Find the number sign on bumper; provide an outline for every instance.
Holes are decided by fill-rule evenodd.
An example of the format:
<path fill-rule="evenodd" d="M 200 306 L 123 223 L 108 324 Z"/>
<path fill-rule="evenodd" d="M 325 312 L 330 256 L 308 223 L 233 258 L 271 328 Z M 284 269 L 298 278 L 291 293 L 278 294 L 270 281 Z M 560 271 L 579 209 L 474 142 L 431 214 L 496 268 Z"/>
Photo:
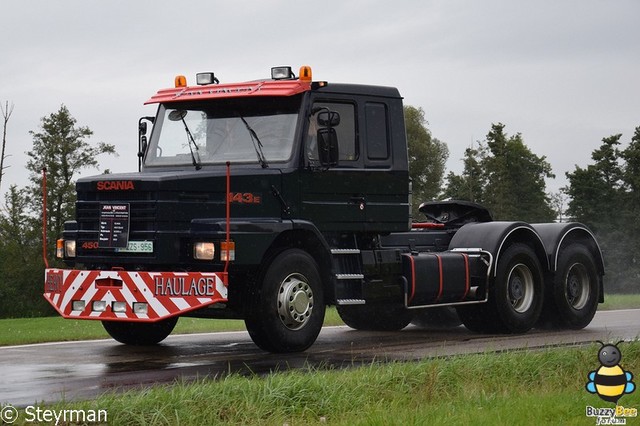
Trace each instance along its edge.
<path fill-rule="evenodd" d="M 127 246 L 124 248 L 116 248 L 116 252 L 129 253 L 153 253 L 153 247 L 154 249 L 153 241 L 129 241 Z"/>

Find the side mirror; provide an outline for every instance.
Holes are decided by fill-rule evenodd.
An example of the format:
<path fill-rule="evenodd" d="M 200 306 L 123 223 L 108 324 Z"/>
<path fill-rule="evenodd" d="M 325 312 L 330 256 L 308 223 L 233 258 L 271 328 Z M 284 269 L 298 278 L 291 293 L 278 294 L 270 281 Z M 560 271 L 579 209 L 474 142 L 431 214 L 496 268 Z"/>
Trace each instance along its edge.
<path fill-rule="evenodd" d="M 338 164 L 339 156 L 339 151 L 337 134 L 334 128 L 329 127 L 327 128 L 322 128 L 317 131 L 318 151 L 319 160 L 322 166 L 327 167 L 333 167 Z"/>
<path fill-rule="evenodd" d="M 317 117 L 317 121 L 320 126 L 325 127 L 334 127 L 340 125 L 340 116 L 338 112 L 326 110 L 318 113 Z"/>
<path fill-rule="evenodd" d="M 155 117 L 141 117 L 139 120 L 138 125 L 139 139 L 138 143 L 139 147 L 138 152 L 138 169 L 141 170 L 142 159 L 146 151 L 148 144 L 146 135 L 148 130 L 147 121 L 151 122 L 153 124 L 155 120 Z"/>

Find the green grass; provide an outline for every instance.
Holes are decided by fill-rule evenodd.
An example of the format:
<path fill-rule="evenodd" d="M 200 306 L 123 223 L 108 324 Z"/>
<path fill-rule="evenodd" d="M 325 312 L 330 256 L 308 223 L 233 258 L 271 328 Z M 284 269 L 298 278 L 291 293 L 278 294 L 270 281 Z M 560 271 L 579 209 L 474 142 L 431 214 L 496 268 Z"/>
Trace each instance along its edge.
<path fill-rule="evenodd" d="M 599 305 L 598 310 L 629 309 L 640 308 L 640 294 L 611 294 L 609 295 L 605 295 L 605 302 Z"/>
<path fill-rule="evenodd" d="M 67 320 L 60 317 L 47 317 L 43 318 L 0 319 L 0 346 L 57 341 L 67 341 L 109 338 L 99 321 L 73 320 Z M 245 330 L 244 321 L 234 320 L 217 320 L 186 318 L 180 318 L 173 334 L 184 334 L 210 332 Z M 606 295 L 604 304 L 599 305 L 599 310 L 640 308 L 640 293 L 631 295 Z M 343 325 L 335 309 L 331 306 L 326 312 L 325 325 Z"/>
<path fill-rule="evenodd" d="M 343 425 L 415 425 L 432 424 L 517 425 L 540 424 L 596 424 L 596 418 L 585 418 L 585 406 L 614 407 L 584 390 L 588 373 L 600 367 L 597 357 L 598 345 L 588 347 L 482 354 L 433 359 L 412 363 L 377 364 L 346 370 L 330 370 L 318 368 L 250 377 L 232 375 L 216 380 L 201 379 L 194 383 L 178 383 L 119 394 L 107 394 L 93 401 L 54 404 L 52 409 L 107 409 L 109 424 L 138 425 L 233 425 L 240 424 L 263 425 L 297 425 L 320 424 Z M 640 373 L 640 342 L 620 344 L 623 356 L 622 365 L 626 371 Z M 640 408 L 640 391 L 621 397 L 620 406 Z M 635 424 L 639 419 L 627 419 L 629 424 Z"/>

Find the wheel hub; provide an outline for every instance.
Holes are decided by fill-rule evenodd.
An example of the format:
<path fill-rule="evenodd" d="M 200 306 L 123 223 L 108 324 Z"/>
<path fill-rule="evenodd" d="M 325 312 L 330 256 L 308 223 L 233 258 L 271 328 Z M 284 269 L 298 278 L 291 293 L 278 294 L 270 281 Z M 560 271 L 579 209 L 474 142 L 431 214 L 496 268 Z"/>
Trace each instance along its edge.
<path fill-rule="evenodd" d="M 510 302 L 515 311 L 519 313 L 524 313 L 532 307 L 534 296 L 534 280 L 532 272 L 527 265 L 521 263 L 515 265 L 511 270 L 508 277 L 508 282 L 507 291 Z"/>
<path fill-rule="evenodd" d="M 523 284 L 522 281 L 519 276 L 517 276 L 513 278 L 513 279 L 510 286 L 510 291 L 511 299 L 518 300 L 522 298 L 524 294 Z"/>
<path fill-rule="evenodd" d="M 311 316 L 313 309 L 313 292 L 306 278 L 301 274 L 296 273 L 288 276 L 283 280 L 280 286 L 278 296 L 278 313 L 281 320 L 286 327 L 293 330 L 299 329 L 305 326 L 308 322 Z"/>
<path fill-rule="evenodd" d="M 576 297 L 579 293 L 580 289 L 580 285 L 579 280 L 576 276 L 572 274 L 569 278 L 568 283 L 568 292 L 571 299 L 575 299 Z"/>
<path fill-rule="evenodd" d="M 582 264 L 576 263 L 571 266 L 567 274 L 566 283 L 566 295 L 568 303 L 573 308 L 577 310 L 581 309 L 585 307 L 589 298 L 590 292 L 590 283 L 589 276 L 585 268 Z"/>

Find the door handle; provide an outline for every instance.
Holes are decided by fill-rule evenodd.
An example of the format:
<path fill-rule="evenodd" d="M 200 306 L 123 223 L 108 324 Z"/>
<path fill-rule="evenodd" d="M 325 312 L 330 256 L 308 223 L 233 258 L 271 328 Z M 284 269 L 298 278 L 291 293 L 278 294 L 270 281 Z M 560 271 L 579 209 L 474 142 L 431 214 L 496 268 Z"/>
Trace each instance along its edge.
<path fill-rule="evenodd" d="M 350 197 L 350 203 L 352 203 L 358 206 L 360 210 L 364 210 L 366 206 L 366 202 L 364 197 L 362 196 L 352 196 L 354 197 Z"/>

